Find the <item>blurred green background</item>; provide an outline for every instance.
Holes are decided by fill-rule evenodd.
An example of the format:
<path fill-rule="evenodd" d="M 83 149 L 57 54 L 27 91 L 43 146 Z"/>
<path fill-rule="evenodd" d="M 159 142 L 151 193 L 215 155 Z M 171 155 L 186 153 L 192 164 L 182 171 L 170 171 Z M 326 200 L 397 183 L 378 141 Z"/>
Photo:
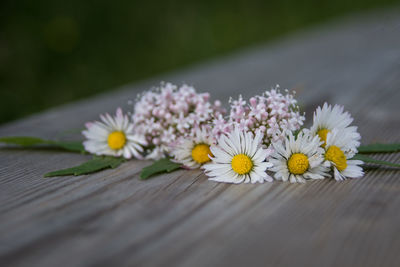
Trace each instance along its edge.
<path fill-rule="evenodd" d="M 395 5 L 398 0 L 338 0 L 334 1 L 312 0 L 253 1 L 249 0 L 197 1 L 190 0 L 176 1 L 108 1 L 103 0 L 89 1 L 78 0 L 16 1 L 2 0 L 0 6 L 0 124 L 53 106 L 115 88 L 121 85 L 128 83 L 206 59 L 227 54 L 246 46 L 268 41 L 293 31 L 351 13 Z"/>

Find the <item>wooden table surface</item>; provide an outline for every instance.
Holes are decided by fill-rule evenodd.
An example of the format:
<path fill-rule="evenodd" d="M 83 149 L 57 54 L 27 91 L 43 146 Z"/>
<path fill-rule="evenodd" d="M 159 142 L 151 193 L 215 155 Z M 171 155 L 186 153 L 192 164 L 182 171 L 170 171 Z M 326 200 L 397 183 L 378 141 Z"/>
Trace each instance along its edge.
<path fill-rule="evenodd" d="M 392 168 L 370 169 L 362 179 L 337 182 L 331 180 L 313 181 L 300 185 L 278 182 L 253 185 L 232 185 L 212 182 L 200 171 L 179 171 L 144 181 L 139 180 L 138 173 L 149 161 L 130 161 L 115 169 L 85 176 L 43 179 L 44 173 L 82 163 L 91 156 L 52 150 L 19 149 L 2 147 L 0 153 L 0 266 L 270 266 L 274 265 L 307 266 L 400 266 L 400 171 Z M 325 101 L 341 104 L 352 113 L 363 137 L 363 143 L 380 142 L 400 142 L 400 10 L 386 10 L 370 14 L 358 15 L 289 36 L 269 44 L 250 48 L 232 55 L 116 90 L 99 96 L 63 106 L 0 127 L 0 136 L 15 135 L 29 135 L 47 138 L 81 138 L 79 134 L 65 133 L 71 129 L 79 130 L 85 121 L 97 119 L 99 113 L 112 112 L 120 105 L 129 109 L 128 100 L 162 80 L 178 83 L 186 82 L 226 102 L 230 95 L 235 96 L 241 93 L 246 97 L 260 93 L 277 83 L 297 91 L 297 96 L 310 122 L 314 108 Z M 400 154 L 385 154 L 376 157 L 400 163 Z"/>

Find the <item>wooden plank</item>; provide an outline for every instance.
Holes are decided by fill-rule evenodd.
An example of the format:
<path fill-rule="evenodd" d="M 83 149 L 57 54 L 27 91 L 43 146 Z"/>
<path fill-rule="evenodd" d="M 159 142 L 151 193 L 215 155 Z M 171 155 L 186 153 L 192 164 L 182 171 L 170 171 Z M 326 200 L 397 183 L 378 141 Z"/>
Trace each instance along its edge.
<path fill-rule="evenodd" d="M 138 171 L 149 162 L 129 161 L 118 168 L 86 176 L 42 179 L 45 172 L 84 162 L 88 156 L 49 150 L 45 151 L 4 148 L 0 150 L 0 266 L 143 266 L 271 265 L 360 266 L 397 266 L 399 261 L 400 233 L 399 197 L 400 183 L 399 171 L 391 168 L 369 170 L 362 180 L 349 180 L 339 183 L 327 180 L 298 185 L 277 182 L 260 185 L 230 185 L 211 182 L 199 171 L 180 171 L 145 181 L 139 180 Z M 32 135 L 54 138 L 62 131 L 81 128 L 84 121 L 96 119 L 99 113 L 113 110 L 122 103 L 126 108 L 128 99 L 133 99 L 137 93 L 163 80 L 180 83 L 186 81 L 224 101 L 231 95 L 243 94 L 246 98 L 280 82 L 283 87 L 295 88 L 310 120 L 313 108 L 325 101 L 343 104 L 353 115 L 365 142 L 399 142 L 400 108 L 400 34 L 400 11 L 394 10 L 355 17 L 287 37 L 270 45 L 255 47 L 232 56 L 199 65 L 188 70 L 170 74 L 91 99 L 74 103 L 0 127 L 0 135 Z M 379 158 L 400 162 L 399 154 L 386 154 Z M 79 138 L 79 134 L 71 134 L 68 138 Z"/>

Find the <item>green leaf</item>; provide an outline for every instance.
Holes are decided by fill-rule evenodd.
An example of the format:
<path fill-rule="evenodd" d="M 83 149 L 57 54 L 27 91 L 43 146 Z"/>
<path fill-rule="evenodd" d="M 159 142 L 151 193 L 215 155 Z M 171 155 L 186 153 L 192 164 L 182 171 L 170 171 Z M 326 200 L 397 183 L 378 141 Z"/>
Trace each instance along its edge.
<path fill-rule="evenodd" d="M 396 144 L 377 144 L 363 145 L 358 148 L 359 153 L 384 153 L 399 152 L 400 150 L 400 144 L 398 143 Z"/>
<path fill-rule="evenodd" d="M 115 168 L 125 161 L 125 159 L 123 158 L 109 157 L 94 157 L 94 158 L 80 165 L 70 168 L 60 170 L 51 172 L 45 174 L 44 177 L 48 177 L 61 176 L 72 175 L 76 176 L 81 175 L 97 172 L 104 169 L 111 168 Z"/>
<path fill-rule="evenodd" d="M 25 147 L 32 146 L 42 144 L 48 144 L 48 141 L 44 140 L 40 138 L 32 137 L 27 137 L 23 136 L 15 137 L 11 136 L 13 137 L 0 137 L 0 141 L 1 143 L 12 144 L 23 146 L 27 146 Z"/>
<path fill-rule="evenodd" d="M 71 142 L 57 141 L 53 141 L 51 144 L 56 147 L 57 147 L 73 152 L 77 152 L 84 153 L 85 151 L 83 144 L 80 142 Z"/>
<path fill-rule="evenodd" d="M 13 136 L 11 137 L 0 137 L 0 143 L 3 143 L 17 145 L 24 147 L 33 147 L 42 145 L 46 145 L 50 147 L 59 148 L 74 152 L 85 152 L 84 148 L 81 142 L 75 142 L 59 141 L 47 140 L 35 137 L 18 136 L 18 137 Z"/>
<path fill-rule="evenodd" d="M 400 164 L 390 162 L 379 160 L 374 159 L 370 157 L 363 155 L 357 154 L 351 159 L 354 160 L 361 160 L 366 163 L 371 163 L 381 165 L 385 165 L 393 167 L 400 167 Z"/>
<path fill-rule="evenodd" d="M 155 174 L 165 173 L 166 172 L 168 173 L 178 169 L 181 168 L 182 165 L 171 161 L 171 160 L 167 158 L 164 158 L 154 162 L 153 164 L 142 169 L 140 176 L 141 179 L 144 180 Z"/>

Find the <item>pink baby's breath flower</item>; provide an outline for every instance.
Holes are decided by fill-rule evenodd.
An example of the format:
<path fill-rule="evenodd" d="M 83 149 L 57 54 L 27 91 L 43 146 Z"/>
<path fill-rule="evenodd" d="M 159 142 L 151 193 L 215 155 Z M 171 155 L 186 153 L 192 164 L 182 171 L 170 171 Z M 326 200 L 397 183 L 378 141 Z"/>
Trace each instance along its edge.
<path fill-rule="evenodd" d="M 209 102 L 210 95 L 207 93 L 197 93 L 193 86 L 183 85 L 179 87 L 170 83 L 162 83 L 158 88 L 144 93 L 140 96 L 134 107 L 134 115 L 132 116 L 135 130 L 144 134 L 149 145 L 147 152 L 147 159 L 158 159 L 170 154 L 170 149 L 178 139 L 185 137 L 194 136 L 194 132 L 200 127 L 204 126 L 211 131 L 211 127 L 207 126 L 213 119 L 225 113 L 221 106 L 221 102 L 217 101 L 213 104 Z"/>
<path fill-rule="evenodd" d="M 218 137 L 223 134 L 231 133 L 234 128 L 244 131 L 249 131 L 254 134 L 259 129 L 263 135 L 262 145 L 270 150 L 267 157 L 272 153 L 271 143 L 283 140 L 287 133 L 293 131 L 300 129 L 305 119 L 304 114 L 300 114 L 297 102 L 293 95 L 288 92 L 284 95 L 279 91 L 279 85 L 260 96 L 250 97 L 248 106 L 241 95 L 237 100 L 230 98 L 230 115 L 226 120 L 222 116 L 216 117 L 213 121 L 213 126 L 212 133 Z"/>

